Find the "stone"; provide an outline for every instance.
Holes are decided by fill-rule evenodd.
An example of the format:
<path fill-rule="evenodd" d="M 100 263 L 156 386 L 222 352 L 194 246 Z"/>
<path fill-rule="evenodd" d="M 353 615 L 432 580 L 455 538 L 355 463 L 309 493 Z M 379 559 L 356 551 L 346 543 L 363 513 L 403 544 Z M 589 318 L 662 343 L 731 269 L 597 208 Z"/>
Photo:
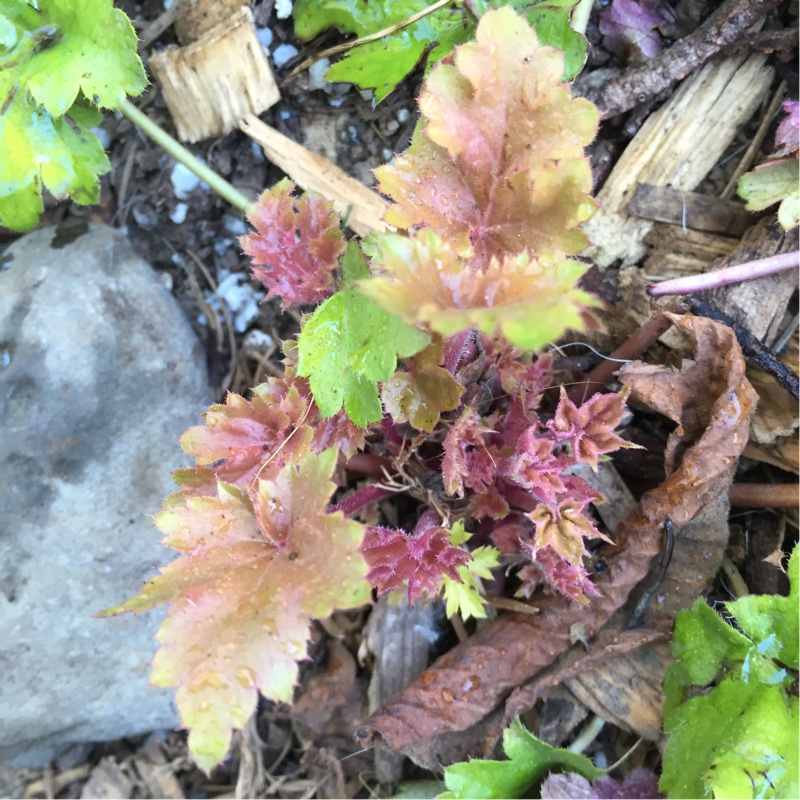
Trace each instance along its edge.
<path fill-rule="evenodd" d="M 149 687 L 146 680 L 164 610 L 101 620 L 92 616 L 137 594 L 144 582 L 177 554 L 161 545 L 150 518 L 173 488 L 170 471 L 191 462 L 181 453 L 177 436 L 194 423 L 210 401 L 203 348 L 155 271 L 136 254 L 122 233 L 105 225 L 82 223 L 39 230 L 14 242 L 0 258 L 0 425 L 3 455 L 0 469 L 0 760 L 19 767 L 42 766 L 77 742 L 110 740 L 177 725 L 172 690 Z"/>

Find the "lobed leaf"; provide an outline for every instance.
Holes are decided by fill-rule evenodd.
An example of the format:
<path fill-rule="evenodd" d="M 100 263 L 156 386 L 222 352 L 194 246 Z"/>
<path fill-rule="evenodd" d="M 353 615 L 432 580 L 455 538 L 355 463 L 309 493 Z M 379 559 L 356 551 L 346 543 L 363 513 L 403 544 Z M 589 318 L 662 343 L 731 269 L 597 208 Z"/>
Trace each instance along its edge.
<path fill-rule="evenodd" d="M 438 797 L 443 798 L 515 798 L 533 796 L 539 785 L 551 771 L 561 769 L 569 770 L 590 779 L 597 779 L 604 773 L 595 767 L 590 760 L 581 754 L 555 748 L 539 739 L 525 729 L 517 717 L 503 733 L 503 748 L 508 760 L 498 761 L 475 759 L 468 762 L 452 765 L 445 768 L 445 783 L 449 791 Z"/>
<path fill-rule="evenodd" d="M 432 230 L 425 229 L 412 236 L 388 235 L 381 238 L 381 249 L 374 262 L 384 271 L 377 278 L 358 283 L 358 290 L 388 312 L 396 314 L 407 322 L 423 326 L 446 336 L 473 327 L 490 336 L 500 332 L 517 347 L 534 350 L 558 338 L 568 329 L 582 329 L 586 322 L 586 310 L 599 302 L 587 293 L 575 288 L 575 284 L 586 268 L 578 261 L 533 260 L 525 253 L 499 261 L 492 259 L 485 269 L 479 269 L 472 260 L 464 260 Z"/>
<path fill-rule="evenodd" d="M 440 582 L 440 589 L 446 604 L 445 610 L 448 617 L 458 613 L 465 621 L 472 617 L 479 619 L 485 619 L 487 615 L 485 609 L 486 603 L 482 593 L 482 579 L 488 580 L 492 578 L 491 570 L 499 565 L 499 552 L 493 547 L 485 546 L 476 548 L 471 554 L 471 560 L 467 563 L 460 565 L 456 568 L 457 576 L 443 575 Z"/>
<path fill-rule="evenodd" d="M 398 354 L 403 357 L 413 356 L 428 343 L 429 337 L 421 331 L 405 324 L 397 317 L 382 310 L 352 287 L 353 280 L 366 276 L 368 270 L 357 245 L 352 242 L 342 260 L 346 286 L 323 303 L 304 325 L 298 343 L 297 374 L 309 378 L 310 387 L 322 415 L 329 418 L 343 407 L 350 419 L 362 427 L 379 420 L 383 414 L 376 383 L 388 380 L 396 368 Z"/>
<path fill-rule="evenodd" d="M 287 178 L 261 194 L 258 200 L 248 211 L 248 219 L 257 231 L 240 238 L 243 250 L 253 261 L 252 275 L 268 288 L 268 297 L 278 296 L 282 298 L 283 309 L 293 306 L 318 303 L 330 296 L 334 291 L 333 273 L 345 248 L 345 242 L 340 226 L 341 220 L 332 203 L 314 192 L 304 192 L 298 197 L 293 196 L 295 185 Z"/>
<path fill-rule="evenodd" d="M 419 103 L 424 117 L 417 129 L 410 148 L 392 164 L 376 170 L 380 190 L 396 201 L 386 214 L 386 222 L 405 229 L 418 225 L 430 226 L 461 255 L 472 254 L 479 269 L 487 267 L 493 257 L 498 259 L 524 251 L 553 254 L 554 259 L 583 250 L 588 242 L 577 226 L 592 213 L 590 168 L 582 150 L 597 133 L 598 111 L 585 100 L 572 98 L 568 87 L 561 83 L 564 56 L 554 49 L 539 46 L 534 30 L 509 8 L 486 12 L 476 31 L 476 42 L 463 45 L 455 51 L 452 64 L 438 64 L 427 79 Z"/>
<path fill-rule="evenodd" d="M 185 554 L 145 585 L 140 595 L 124 604 L 101 612 L 102 617 L 130 611 L 140 612 L 170 601 L 174 604 L 157 637 L 161 645 L 152 664 L 151 683 L 161 686 L 179 686 L 176 698 L 183 725 L 190 729 L 189 743 L 192 756 L 207 772 L 226 755 L 233 729 L 243 727 L 255 709 L 259 692 L 272 700 L 290 702 L 297 677 L 297 661 L 306 656 L 311 617 L 326 617 L 336 608 L 353 608 L 369 601 L 369 585 L 365 579 L 367 566 L 359 552 L 364 526 L 325 511 L 335 487 L 330 480 L 336 461 L 336 449 L 306 455 L 299 464 L 287 464 L 272 481 L 260 480 L 251 497 L 232 486 L 220 482 L 218 496 L 174 498 L 155 519 L 168 545 Z"/>
<path fill-rule="evenodd" d="M 406 362 L 406 371 L 398 371 L 383 385 L 381 395 L 384 406 L 397 424 L 408 420 L 416 429 L 430 432 L 434 429 L 442 412 L 450 411 L 459 407 L 464 388 L 442 364 L 443 360 L 443 342 L 441 336 L 434 336 L 432 343 Z"/>

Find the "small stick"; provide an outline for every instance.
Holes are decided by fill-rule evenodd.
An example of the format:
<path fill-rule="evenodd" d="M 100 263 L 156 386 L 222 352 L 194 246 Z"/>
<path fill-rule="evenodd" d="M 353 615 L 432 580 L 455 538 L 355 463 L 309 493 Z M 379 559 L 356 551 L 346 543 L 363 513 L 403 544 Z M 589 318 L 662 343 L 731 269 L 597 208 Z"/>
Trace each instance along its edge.
<path fill-rule="evenodd" d="M 730 587 L 736 598 L 746 596 L 750 594 L 749 589 L 738 569 L 727 555 L 722 559 L 721 567 L 730 583 Z"/>
<path fill-rule="evenodd" d="M 793 484 L 733 483 L 729 490 L 729 501 L 732 506 L 758 508 L 797 508 L 800 503 L 800 486 Z"/>
<path fill-rule="evenodd" d="M 786 83 L 782 80 L 752 140 L 730 179 L 720 195 L 720 199 L 730 199 L 736 191 L 740 177 L 749 169 L 769 129 L 771 123 L 780 106 L 781 102 L 786 90 Z"/>
<path fill-rule="evenodd" d="M 689 294 L 693 292 L 714 289 L 719 287 L 744 281 L 756 279 L 792 268 L 797 268 L 800 263 L 800 251 L 793 251 L 704 273 L 662 281 L 648 287 L 648 293 L 653 297 L 672 295 Z"/>
<path fill-rule="evenodd" d="M 792 371 L 790 367 L 779 360 L 774 353 L 741 325 L 726 314 L 696 296 L 690 296 L 687 300 L 688 307 L 695 315 L 704 316 L 727 325 L 733 330 L 744 354 L 752 359 L 765 371 L 774 377 L 778 383 L 790 393 L 796 400 L 800 399 L 800 382 L 797 375 Z"/>
<path fill-rule="evenodd" d="M 630 630 L 637 627 L 647 610 L 652 598 L 660 588 L 666 575 L 672 557 L 674 546 L 674 529 L 671 517 L 666 516 L 664 525 L 665 539 L 665 547 L 660 560 L 656 580 L 647 588 L 637 604 L 631 617 L 625 629 Z"/>

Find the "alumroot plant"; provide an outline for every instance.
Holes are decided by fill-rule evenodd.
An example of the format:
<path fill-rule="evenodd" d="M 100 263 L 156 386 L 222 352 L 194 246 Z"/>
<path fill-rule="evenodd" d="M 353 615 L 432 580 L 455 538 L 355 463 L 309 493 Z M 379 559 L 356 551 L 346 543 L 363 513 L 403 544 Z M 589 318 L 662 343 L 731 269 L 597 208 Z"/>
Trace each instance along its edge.
<path fill-rule="evenodd" d="M 380 189 L 394 201 L 385 218 L 396 230 L 347 242 L 331 204 L 309 192 L 297 196 L 288 180 L 265 192 L 249 215 L 255 231 L 241 240 L 257 278 L 287 307 L 307 311 L 298 339 L 284 344 L 285 374 L 254 388 L 251 400 L 231 394 L 181 440 L 198 466 L 174 473 L 179 488 L 154 519 L 167 545 L 182 553 L 131 601 L 102 613 L 138 612 L 171 602 L 150 677 L 155 685 L 178 687 L 177 702 L 195 759 L 208 770 L 225 756 L 233 729 L 243 726 L 256 707 L 258 692 L 273 700 L 290 702 L 313 619 L 368 603 L 374 591 L 406 590 L 411 601 L 444 596 L 450 613 L 484 616 L 482 582 L 502 560 L 520 596 L 543 584 L 581 603 L 596 591 L 585 568 L 586 539 L 604 538 L 586 511 L 601 498 L 572 470 L 578 463 L 596 467 L 602 456 L 628 444 L 615 433 L 624 412 L 625 393 L 599 395 L 577 407 L 562 390 L 545 397 L 553 382 L 550 358 L 533 354 L 568 331 L 592 325 L 595 299 L 575 286 L 585 266 L 571 258 L 588 244 L 579 226 L 593 211 L 590 168 L 583 150 L 597 132 L 597 111 L 562 84 L 563 54 L 539 44 L 530 26 L 509 8 L 485 13 L 471 42 L 431 70 L 419 99 L 422 116 L 409 149 L 377 172 Z M 381 525 L 374 501 L 397 491 L 407 492 L 419 505 L 406 531 Z M 332 508 L 336 465 L 365 468 L 370 480 Z M 364 509 L 370 525 L 347 518 Z"/>

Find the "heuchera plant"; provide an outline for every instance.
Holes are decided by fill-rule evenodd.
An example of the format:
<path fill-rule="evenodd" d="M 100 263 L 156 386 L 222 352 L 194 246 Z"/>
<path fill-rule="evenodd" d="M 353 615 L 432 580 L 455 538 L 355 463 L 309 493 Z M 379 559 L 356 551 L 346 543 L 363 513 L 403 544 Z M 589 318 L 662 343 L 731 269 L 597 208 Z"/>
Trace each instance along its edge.
<path fill-rule="evenodd" d="M 373 591 L 405 590 L 410 601 L 443 596 L 450 614 L 485 616 L 482 583 L 502 560 L 522 596 L 543 585 L 583 603 L 596 591 L 585 569 L 586 540 L 602 538 L 588 511 L 601 498 L 571 470 L 580 463 L 596 467 L 603 455 L 627 445 L 615 432 L 623 415 L 625 394 L 598 395 L 579 407 L 562 395 L 544 400 L 552 381 L 550 357 L 530 355 L 570 330 L 591 324 L 595 299 L 575 286 L 585 267 L 570 258 L 588 244 L 578 225 L 592 213 L 590 168 L 583 150 L 597 132 L 598 112 L 562 83 L 563 54 L 539 44 L 527 22 L 509 9 L 487 12 L 477 29 L 477 39 L 434 68 L 419 97 L 423 116 L 408 150 L 377 172 L 381 189 L 394 201 L 385 218 L 397 231 L 346 242 L 332 205 L 310 192 L 296 197 L 288 180 L 267 191 L 249 215 L 255 231 L 241 240 L 257 278 L 288 308 L 308 309 L 298 340 L 285 343 L 285 374 L 256 387 L 250 400 L 233 394 L 207 411 L 204 425 L 187 431 L 181 442 L 198 466 L 174 473 L 179 488 L 154 521 L 180 556 L 129 602 L 102 613 L 109 615 L 173 603 L 161 632 L 151 678 L 155 685 L 178 687 L 177 702 L 194 758 L 208 770 L 225 756 L 231 735 L 254 712 L 259 692 L 271 700 L 290 702 L 313 619 L 370 602 Z M 413 530 L 371 526 L 350 518 L 363 509 L 376 522 L 375 503 L 399 490 L 421 503 Z M 369 475 L 367 482 L 332 505 L 336 466 Z"/>

